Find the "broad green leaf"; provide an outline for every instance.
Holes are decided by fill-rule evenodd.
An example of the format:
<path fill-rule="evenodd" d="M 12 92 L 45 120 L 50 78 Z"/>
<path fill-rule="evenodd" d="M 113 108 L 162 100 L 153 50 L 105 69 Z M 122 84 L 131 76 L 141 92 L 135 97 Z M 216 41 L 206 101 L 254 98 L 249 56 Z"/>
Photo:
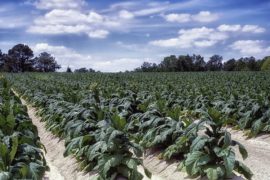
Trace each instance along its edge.
<path fill-rule="evenodd" d="M 210 180 L 218 180 L 219 179 L 217 169 L 215 168 L 209 168 L 206 170 L 207 178 Z"/>
<path fill-rule="evenodd" d="M 237 161 L 236 161 L 234 170 L 241 174 L 243 174 L 245 177 L 246 178 L 250 180 L 251 180 L 251 179 L 253 175 L 253 174 L 249 168 L 241 162 Z"/>
<path fill-rule="evenodd" d="M 10 157 L 10 161 L 12 162 L 17 152 L 18 146 L 18 137 L 17 136 L 13 136 L 12 139 L 12 145 L 10 153 L 9 152 Z"/>
<path fill-rule="evenodd" d="M 232 173 L 233 170 L 235 166 L 235 152 L 234 154 L 233 150 L 229 150 L 228 155 L 223 157 L 226 171 L 226 176 L 229 177 Z"/>
<path fill-rule="evenodd" d="M 205 144 L 208 140 L 207 137 L 203 136 L 198 136 L 198 137 L 194 139 L 190 148 L 191 150 L 191 152 L 198 151 L 202 149 L 205 145 Z"/>

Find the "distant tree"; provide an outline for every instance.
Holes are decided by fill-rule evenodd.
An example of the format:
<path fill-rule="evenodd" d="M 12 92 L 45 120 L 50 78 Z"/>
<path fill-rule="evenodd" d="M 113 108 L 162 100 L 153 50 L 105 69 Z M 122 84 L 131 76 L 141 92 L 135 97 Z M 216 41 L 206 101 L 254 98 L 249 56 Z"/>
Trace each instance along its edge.
<path fill-rule="evenodd" d="M 0 49 L 0 71 L 3 71 L 4 63 L 5 63 L 4 60 L 4 55 Z"/>
<path fill-rule="evenodd" d="M 227 61 L 226 61 L 223 66 L 223 70 L 226 71 L 235 71 L 236 69 L 236 60 L 235 59 L 231 59 Z"/>
<path fill-rule="evenodd" d="M 248 68 L 248 70 L 252 71 L 256 71 L 260 70 L 260 68 L 257 63 L 255 58 L 252 56 L 250 57 L 248 57 L 244 58 L 244 61 L 246 65 L 246 68 Z"/>
<path fill-rule="evenodd" d="M 182 55 L 178 57 L 178 59 L 175 64 L 177 64 L 177 71 L 193 71 L 194 67 L 193 69 L 193 60 L 191 56 L 187 55 Z"/>
<path fill-rule="evenodd" d="M 55 72 L 56 70 L 61 68 L 61 66 L 57 64 L 57 63 L 54 57 L 50 54 L 46 52 L 42 52 L 36 59 L 35 57 L 35 69 L 40 72 Z"/>
<path fill-rule="evenodd" d="M 195 55 L 195 53 L 192 57 L 192 59 L 194 66 L 193 64 L 194 68 L 193 67 L 194 71 L 205 71 L 206 62 L 204 61 L 204 57 L 203 57 L 200 55 Z"/>
<path fill-rule="evenodd" d="M 263 64 L 267 58 L 266 56 L 265 58 L 257 60 L 256 59 L 257 66 L 259 69 L 260 71 Z"/>
<path fill-rule="evenodd" d="M 92 72 L 90 73 L 96 72 L 94 69 L 90 68 L 89 68 L 88 72 Z"/>
<path fill-rule="evenodd" d="M 266 70 L 270 70 L 270 57 L 267 57 L 264 61 L 262 65 L 261 70 L 266 71 Z"/>
<path fill-rule="evenodd" d="M 68 65 L 66 72 L 68 73 L 72 73 L 72 71 L 70 67 Z"/>
<path fill-rule="evenodd" d="M 85 73 L 89 72 L 87 68 L 84 67 L 84 68 L 75 69 L 74 72 L 79 73 Z"/>
<path fill-rule="evenodd" d="M 157 72 L 160 71 L 158 65 L 155 63 L 153 63 L 152 66 L 152 70 L 153 72 Z"/>
<path fill-rule="evenodd" d="M 32 59 L 34 55 L 33 56 L 33 51 L 26 45 L 22 44 L 18 44 L 8 51 L 9 60 L 11 60 L 9 63 L 9 70 L 12 72 L 20 72 L 31 71 L 33 70 L 34 60 Z"/>
<path fill-rule="evenodd" d="M 208 71 L 220 71 L 222 68 L 222 63 L 223 57 L 218 55 L 213 55 L 213 56 L 209 58 L 211 59 L 207 62 L 206 67 Z"/>
<path fill-rule="evenodd" d="M 16 59 L 15 59 L 11 57 L 7 54 L 3 54 L 2 59 L 3 59 L 3 63 L 2 68 L 1 66 L 2 71 L 7 72 L 18 72 L 16 66 L 17 68 L 17 63 Z"/>
<path fill-rule="evenodd" d="M 244 58 L 241 58 L 236 61 L 236 66 L 235 70 L 238 71 L 244 71 L 249 69 L 246 67 L 246 63 L 244 62 Z"/>
<path fill-rule="evenodd" d="M 152 64 L 149 62 L 143 62 L 143 64 L 141 66 L 141 70 L 144 72 L 150 72 L 151 70 Z"/>
<path fill-rule="evenodd" d="M 177 69 L 177 59 L 175 55 L 170 55 L 172 56 L 165 57 L 161 63 L 160 65 L 162 69 L 162 71 L 176 71 Z"/>

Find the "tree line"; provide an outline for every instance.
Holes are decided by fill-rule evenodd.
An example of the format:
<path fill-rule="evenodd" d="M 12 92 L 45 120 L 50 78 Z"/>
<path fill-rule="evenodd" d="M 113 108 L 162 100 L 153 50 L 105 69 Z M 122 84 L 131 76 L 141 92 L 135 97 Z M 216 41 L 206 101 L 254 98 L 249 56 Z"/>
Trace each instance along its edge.
<path fill-rule="evenodd" d="M 230 59 L 223 63 L 223 57 L 219 55 L 212 55 L 206 63 L 204 57 L 200 55 L 192 55 L 181 55 L 177 57 L 173 55 L 166 57 L 159 64 L 147 62 L 145 62 L 139 67 L 134 70 L 136 72 L 170 72 L 193 71 L 251 71 L 270 70 L 270 55 L 262 59 L 256 59 L 253 57 L 243 57 L 237 60 L 235 59 Z M 36 57 L 34 57 L 34 53 L 28 45 L 22 44 L 18 44 L 8 50 L 8 53 L 2 53 L 0 48 L 0 72 L 54 72 L 62 67 L 56 62 L 54 57 L 50 54 L 46 52 L 42 52 Z M 94 69 L 81 68 L 73 70 L 76 72 L 83 73 L 92 72 L 96 72 Z M 72 70 L 68 67 L 66 72 L 72 72 Z"/>
<path fill-rule="evenodd" d="M 54 57 L 50 54 L 46 52 L 44 52 L 40 53 L 37 57 L 34 57 L 34 53 L 33 52 L 29 46 L 24 44 L 17 44 L 12 48 L 8 50 L 8 53 L 2 53 L 1 49 L 0 51 L 0 71 L 3 72 L 16 72 L 14 73 L 21 72 L 55 72 L 56 70 L 61 68 L 61 67 L 56 61 Z"/>
<path fill-rule="evenodd" d="M 134 70 L 136 72 L 179 72 L 184 71 L 182 72 L 195 71 L 251 71 L 270 70 L 270 55 L 262 59 L 258 59 L 258 60 L 253 57 L 243 57 L 237 60 L 233 58 L 223 63 L 223 57 L 219 55 L 215 55 L 211 56 L 207 62 L 205 62 L 204 57 L 200 55 L 193 55 L 181 55 L 177 57 L 173 55 L 166 57 L 158 64 L 155 63 L 145 62 L 139 67 Z"/>

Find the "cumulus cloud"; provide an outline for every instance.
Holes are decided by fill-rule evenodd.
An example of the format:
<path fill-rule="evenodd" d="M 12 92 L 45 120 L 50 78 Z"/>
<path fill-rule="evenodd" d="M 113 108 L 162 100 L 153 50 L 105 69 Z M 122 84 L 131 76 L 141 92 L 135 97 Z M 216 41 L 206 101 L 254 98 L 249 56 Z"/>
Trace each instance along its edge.
<path fill-rule="evenodd" d="M 243 25 L 242 31 L 245 32 L 262 33 L 265 32 L 265 29 L 261 27 L 260 27 L 257 25 L 245 25 L 244 27 Z"/>
<path fill-rule="evenodd" d="M 177 14 L 174 13 L 166 15 L 163 17 L 167 20 L 166 21 L 170 22 L 174 22 L 183 23 L 191 21 L 191 15 L 189 14 Z"/>
<path fill-rule="evenodd" d="M 165 47 L 176 47 L 181 48 L 202 47 L 209 47 L 215 45 L 215 44 L 228 38 L 227 34 L 217 31 L 213 28 L 201 27 L 202 28 L 182 29 L 179 32 L 179 37 L 169 39 L 152 41 L 149 43 L 156 46 Z"/>
<path fill-rule="evenodd" d="M 39 43 L 35 45 L 32 48 L 36 55 L 40 54 L 42 52 L 47 52 L 53 55 L 56 59 L 59 64 L 62 65 L 62 68 L 68 66 L 76 68 L 79 67 L 89 64 L 89 63 L 92 59 L 92 56 L 88 55 L 83 55 L 79 53 L 72 49 L 68 48 L 64 46 L 56 46 L 50 45 L 46 43 Z"/>
<path fill-rule="evenodd" d="M 90 31 L 88 34 L 89 37 L 92 38 L 98 38 L 102 39 L 107 37 L 109 33 L 107 30 L 93 30 L 95 31 Z"/>
<path fill-rule="evenodd" d="M 265 32 L 265 29 L 264 28 L 257 25 L 246 25 L 242 26 L 238 24 L 234 25 L 231 25 L 223 24 L 221 25 L 217 28 L 218 30 L 223 32 L 227 31 L 227 32 L 231 31 L 232 32 L 238 32 L 236 31 L 255 33 L 261 33 Z"/>
<path fill-rule="evenodd" d="M 201 11 L 197 14 L 193 14 L 195 15 L 185 13 L 179 14 L 173 13 L 162 16 L 164 17 L 166 21 L 170 22 L 174 22 L 183 23 L 192 21 L 201 22 L 212 22 L 218 19 L 218 15 L 214 13 L 212 13 L 208 11 Z"/>
<path fill-rule="evenodd" d="M 220 31 L 232 31 L 233 32 L 241 30 L 241 25 L 231 25 L 224 24 L 220 25 L 217 29 Z"/>
<path fill-rule="evenodd" d="M 39 9 L 76 9 L 80 8 L 87 3 L 83 0 L 39 0 L 34 3 L 34 5 Z"/>
<path fill-rule="evenodd" d="M 137 67 L 139 67 L 144 60 L 148 60 L 149 59 L 131 58 L 109 58 L 109 60 L 105 58 L 98 57 L 94 57 L 88 54 L 82 54 L 70 48 L 68 48 L 64 46 L 60 46 L 50 45 L 47 43 L 38 43 L 31 47 L 35 53 L 35 55 L 37 55 L 43 52 L 47 52 L 51 54 L 55 57 L 57 62 L 62 66 L 61 71 L 65 71 L 68 66 L 72 68 L 73 69 L 82 68 L 80 67 L 92 68 L 105 72 L 115 72 L 128 70 L 132 70 Z"/>
<path fill-rule="evenodd" d="M 214 14 L 208 11 L 202 11 L 197 14 L 192 16 L 192 18 L 194 21 L 203 22 L 212 22 L 218 19 L 218 15 L 216 14 Z"/>
<path fill-rule="evenodd" d="M 135 58 L 117 58 L 119 59 L 115 59 L 104 61 L 97 61 L 93 63 L 93 68 L 99 70 L 103 72 L 116 72 L 129 70 L 133 70 L 137 67 L 139 67 L 142 63 L 143 59 Z M 145 59 L 146 60 L 148 60 L 149 59 Z"/>
<path fill-rule="evenodd" d="M 259 40 L 240 40 L 236 41 L 232 44 L 230 46 L 233 50 L 237 50 L 238 51 L 243 55 L 249 56 L 256 55 L 267 55 L 267 53 L 270 53 L 270 47 L 266 47 L 263 45 L 263 41 Z"/>
<path fill-rule="evenodd" d="M 41 17 L 36 18 L 33 25 L 29 27 L 27 31 L 31 33 L 42 34 L 85 34 L 92 38 L 106 38 L 109 32 L 106 28 L 116 26 L 118 26 L 118 23 L 113 21 L 108 18 L 101 15 L 93 11 L 87 12 L 89 13 L 84 13 L 78 10 L 72 9 L 67 10 L 59 9 L 53 9 Z"/>

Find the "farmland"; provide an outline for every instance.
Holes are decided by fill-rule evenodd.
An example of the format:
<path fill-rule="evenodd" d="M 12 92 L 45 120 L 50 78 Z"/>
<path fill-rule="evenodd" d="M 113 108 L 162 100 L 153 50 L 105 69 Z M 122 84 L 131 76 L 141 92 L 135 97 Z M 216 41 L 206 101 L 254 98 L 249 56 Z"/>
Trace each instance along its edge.
<path fill-rule="evenodd" d="M 46 165 L 46 161 L 43 154 L 43 146 L 39 140 L 38 133 L 36 127 L 32 124 L 31 120 L 27 114 L 26 107 L 22 105 L 19 98 L 14 95 L 10 88 L 9 83 L 1 76 L 0 85 L 1 104 L 0 108 L 1 112 L 0 117 L 0 139 L 1 137 L 0 146 L 0 180 L 24 178 L 35 179 L 41 179 L 46 170 L 48 170 L 48 166 Z"/>
<path fill-rule="evenodd" d="M 143 162 L 145 151 L 154 150 L 158 152 L 157 157 L 162 161 L 176 161 L 178 167 L 174 170 L 180 171 L 191 177 L 206 177 L 211 180 L 232 177 L 237 173 L 250 180 L 254 174 L 243 160 L 249 157 L 244 145 L 234 139 L 227 128 L 238 130 L 243 133 L 245 138 L 255 138 L 259 135 L 270 133 L 270 72 L 201 72 L 196 73 L 119 73 L 115 74 L 93 73 L 42 73 L 6 74 L 2 82 L 7 81 L 18 95 L 37 110 L 37 114 L 41 119 L 47 131 L 65 142 L 65 150 L 62 156 L 75 157 L 80 170 L 86 172 L 96 172 L 92 178 L 103 179 L 110 179 L 125 178 L 133 180 L 139 180 L 146 176 L 151 177 L 151 173 Z M 1 131 L 1 147 L 6 138 L 10 133 Z M 47 167 L 44 159 L 42 165 L 42 175 Z M 34 131 L 37 139 L 37 131 L 29 125 L 28 129 Z M 1 177 L 4 177 L 6 169 L 1 170 Z M 9 90 L 13 97 L 20 103 L 19 99 Z M 42 148 L 41 143 L 36 143 L 37 148 Z M 42 159 L 44 155 L 41 154 L 35 159 Z M 5 107 L 4 99 L 1 106 Z M 5 114 L 3 108 L 0 113 Z M 10 141 L 14 141 L 14 138 L 10 137 Z M 143 172 L 138 168 L 142 166 Z M 4 92 L 0 96 L 5 97 Z"/>

